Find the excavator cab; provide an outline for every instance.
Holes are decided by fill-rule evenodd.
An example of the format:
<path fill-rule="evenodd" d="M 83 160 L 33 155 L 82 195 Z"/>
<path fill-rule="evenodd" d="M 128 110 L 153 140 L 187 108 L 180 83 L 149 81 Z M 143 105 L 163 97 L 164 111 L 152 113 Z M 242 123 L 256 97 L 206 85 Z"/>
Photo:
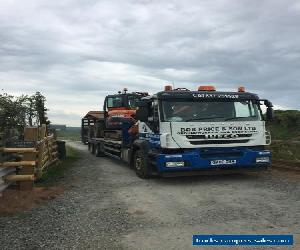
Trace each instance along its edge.
<path fill-rule="evenodd" d="M 127 89 L 126 91 L 125 88 L 123 93 L 119 93 L 115 95 L 109 95 L 105 98 L 104 105 L 104 109 L 103 107 L 104 113 L 105 125 L 106 129 L 111 129 L 118 130 L 122 128 L 122 124 L 125 122 L 132 125 L 135 123 L 135 117 L 137 106 L 137 102 L 143 97 L 148 95 L 148 93 L 140 92 L 127 93 Z"/>

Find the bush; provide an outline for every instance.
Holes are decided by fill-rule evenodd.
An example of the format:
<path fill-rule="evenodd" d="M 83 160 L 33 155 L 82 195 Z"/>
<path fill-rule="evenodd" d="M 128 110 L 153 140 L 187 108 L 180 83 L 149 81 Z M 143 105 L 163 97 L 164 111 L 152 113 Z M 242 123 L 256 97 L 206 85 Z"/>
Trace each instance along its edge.
<path fill-rule="evenodd" d="M 296 110 L 275 110 L 275 117 L 273 121 L 267 123 L 268 128 L 271 132 L 272 136 L 273 139 L 278 140 L 300 140 L 300 111 Z"/>

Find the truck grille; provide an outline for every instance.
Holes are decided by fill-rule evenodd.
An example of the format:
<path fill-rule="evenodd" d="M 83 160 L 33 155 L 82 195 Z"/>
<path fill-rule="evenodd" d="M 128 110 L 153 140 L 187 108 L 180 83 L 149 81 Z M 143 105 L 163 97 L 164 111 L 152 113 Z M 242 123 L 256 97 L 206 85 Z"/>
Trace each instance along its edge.
<path fill-rule="evenodd" d="M 241 152 L 212 152 L 214 151 L 206 152 L 201 152 L 200 150 L 200 157 L 204 159 L 215 158 L 222 158 L 231 157 L 238 158 L 243 156 L 243 153 Z"/>
<path fill-rule="evenodd" d="M 192 145 L 196 145 L 211 144 L 228 144 L 241 143 L 245 143 L 249 142 L 249 139 L 234 140 L 230 140 L 226 139 L 228 140 L 209 140 L 193 141 L 189 141 Z"/>

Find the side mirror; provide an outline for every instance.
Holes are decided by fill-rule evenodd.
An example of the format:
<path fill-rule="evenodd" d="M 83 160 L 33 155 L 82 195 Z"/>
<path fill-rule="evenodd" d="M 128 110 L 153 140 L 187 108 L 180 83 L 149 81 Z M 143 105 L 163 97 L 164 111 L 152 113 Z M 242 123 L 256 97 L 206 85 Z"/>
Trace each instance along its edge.
<path fill-rule="evenodd" d="M 272 101 L 271 103 L 269 100 L 264 100 L 264 105 L 268 107 L 273 107 Z"/>
<path fill-rule="evenodd" d="M 273 108 L 271 107 L 267 107 L 266 114 L 266 120 L 268 121 L 272 121 L 274 119 L 274 115 Z"/>
<path fill-rule="evenodd" d="M 135 117 L 136 117 L 136 120 L 143 122 L 147 122 L 148 120 L 149 114 L 149 110 L 147 106 L 139 106 L 141 107 L 137 107 L 139 108 L 137 109 Z"/>
<path fill-rule="evenodd" d="M 265 106 L 267 107 L 266 114 L 266 120 L 268 121 L 272 121 L 274 118 L 274 114 L 272 101 L 271 103 L 270 101 L 265 99 L 261 99 L 261 100 L 258 101 L 263 101 Z"/>
<path fill-rule="evenodd" d="M 137 104 L 138 109 L 136 110 L 136 114 L 135 116 L 136 120 L 142 121 L 143 122 L 147 122 L 149 117 L 150 109 L 149 104 L 152 103 L 148 101 L 150 100 L 140 100 Z"/>

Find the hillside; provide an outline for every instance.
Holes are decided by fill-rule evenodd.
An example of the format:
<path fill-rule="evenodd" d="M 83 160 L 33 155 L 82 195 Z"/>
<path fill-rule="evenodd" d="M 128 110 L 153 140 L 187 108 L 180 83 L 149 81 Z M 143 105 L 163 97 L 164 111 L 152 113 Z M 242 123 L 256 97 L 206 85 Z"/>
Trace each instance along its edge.
<path fill-rule="evenodd" d="M 271 132 L 273 141 L 274 140 L 296 140 L 294 141 L 300 140 L 300 111 L 296 110 L 275 110 L 275 117 L 273 121 L 272 122 L 268 122 L 268 127 Z"/>
<path fill-rule="evenodd" d="M 65 130 L 57 131 L 57 135 L 59 139 L 65 140 L 80 141 L 81 139 L 81 133 L 80 135 L 81 128 L 79 127 L 66 127 L 66 129 Z"/>
<path fill-rule="evenodd" d="M 268 128 L 271 132 L 272 136 L 272 141 L 271 148 L 273 155 L 273 160 L 278 161 L 283 161 L 286 165 L 287 161 L 289 164 L 293 163 L 299 163 L 300 159 L 300 143 L 297 141 L 300 141 L 300 111 L 296 110 L 275 110 L 275 117 L 273 121 L 268 123 Z"/>

